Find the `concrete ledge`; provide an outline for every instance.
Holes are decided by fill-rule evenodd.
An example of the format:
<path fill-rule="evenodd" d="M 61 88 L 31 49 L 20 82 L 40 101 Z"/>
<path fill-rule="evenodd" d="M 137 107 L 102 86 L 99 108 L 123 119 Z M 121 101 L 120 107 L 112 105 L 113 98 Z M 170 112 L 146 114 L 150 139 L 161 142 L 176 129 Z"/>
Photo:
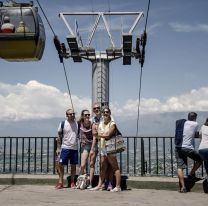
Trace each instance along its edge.
<path fill-rule="evenodd" d="M 127 180 L 127 184 L 128 188 L 147 189 L 166 190 L 172 190 L 176 191 L 179 189 L 178 182 L 178 178 L 166 177 L 129 177 Z M 193 192 L 203 192 L 203 188 L 202 184 L 203 180 L 196 182 L 195 184 L 191 190 Z"/>
<path fill-rule="evenodd" d="M 178 178 L 166 177 L 129 177 L 122 181 L 124 181 L 128 189 L 134 188 L 139 189 L 146 189 L 165 190 L 172 190 L 177 191 L 178 189 Z M 0 185 L 55 185 L 57 181 L 58 176 L 56 175 L 40 174 L 42 175 L 34 174 L 0 174 Z M 197 182 L 191 190 L 191 191 L 196 192 L 203 192 L 202 180 L 198 182 Z M 65 183 L 66 187 L 68 185 L 67 176 L 65 176 Z M 96 175 L 95 180 L 97 177 Z M 125 188 L 126 190 L 126 187 L 122 187 Z"/>
<path fill-rule="evenodd" d="M 1 174 L 0 177 L 0 184 L 13 185 L 15 184 L 20 185 L 32 185 L 37 184 L 54 185 L 57 181 L 57 175 L 40 175 L 22 174 Z"/>

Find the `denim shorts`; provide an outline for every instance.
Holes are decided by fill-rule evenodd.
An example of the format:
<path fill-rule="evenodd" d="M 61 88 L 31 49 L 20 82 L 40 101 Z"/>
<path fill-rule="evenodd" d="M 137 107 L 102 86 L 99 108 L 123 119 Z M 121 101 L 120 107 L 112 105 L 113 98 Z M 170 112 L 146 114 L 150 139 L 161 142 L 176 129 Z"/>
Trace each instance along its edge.
<path fill-rule="evenodd" d="M 66 149 L 62 148 L 61 151 L 60 158 L 59 162 L 63 165 L 68 165 L 68 161 L 70 158 L 70 163 L 71 165 L 75 165 L 78 164 L 78 150 Z"/>
<path fill-rule="evenodd" d="M 86 145 L 82 145 L 81 148 L 81 153 L 89 153 L 91 149 L 92 145 L 93 144 L 84 144 Z"/>
<path fill-rule="evenodd" d="M 87 153 L 90 153 L 92 145 L 93 144 L 84 144 L 86 145 L 82 145 L 81 148 L 81 153 L 85 153 L 83 152 Z M 94 149 L 95 153 L 98 149 L 97 144 Z"/>
<path fill-rule="evenodd" d="M 201 157 L 204 161 L 208 161 L 208 149 L 204 148 L 206 149 L 202 149 L 198 150 L 199 153 Z"/>
<path fill-rule="evenodd" d="M 179 168 L 183 169 L 187 168 L 187 161 L 188 157 L 193 160 L 198 162 L 202 161 L 202 160 L 198 152 L 192 149 L 186 148 L 175 148 L 175 155 L 177 163 L 177 168 Z"/>

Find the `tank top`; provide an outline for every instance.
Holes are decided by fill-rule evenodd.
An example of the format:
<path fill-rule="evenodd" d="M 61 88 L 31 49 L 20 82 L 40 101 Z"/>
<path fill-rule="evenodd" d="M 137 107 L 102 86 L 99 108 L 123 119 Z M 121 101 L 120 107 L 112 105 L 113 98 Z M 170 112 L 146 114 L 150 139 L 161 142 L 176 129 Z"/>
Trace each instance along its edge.
<path fill-rule="evenodd" d="M 90 128 L 85 128 L 83 124 L 81 122 L 80 129 L 80 141 L 82 145 L 91 144 L 93 140 L 92 129 L 91 125 Z"/>

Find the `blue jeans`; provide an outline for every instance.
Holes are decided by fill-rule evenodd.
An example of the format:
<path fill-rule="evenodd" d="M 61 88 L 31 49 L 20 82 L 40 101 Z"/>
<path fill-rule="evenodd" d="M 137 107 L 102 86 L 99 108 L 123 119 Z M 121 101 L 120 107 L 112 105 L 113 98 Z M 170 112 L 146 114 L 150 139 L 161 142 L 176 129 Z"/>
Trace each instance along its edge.
<path fill-rule="evenodd" d="M 199 154 L 203 160 L 204 162 L 204 166 L 207 174 L 208 176 L 208 148 L 206 149 L 201 149 L 197 152 L 199 152 Z"/>

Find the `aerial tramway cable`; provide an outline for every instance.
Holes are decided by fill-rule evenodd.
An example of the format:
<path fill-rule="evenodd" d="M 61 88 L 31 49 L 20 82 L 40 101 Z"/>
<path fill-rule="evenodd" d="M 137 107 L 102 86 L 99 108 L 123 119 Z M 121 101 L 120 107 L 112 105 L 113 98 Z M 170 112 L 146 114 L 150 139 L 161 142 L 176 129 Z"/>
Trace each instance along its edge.
<path fill-rule="evenodd" d="M 149 10 L 150 6 L 150 0 L 149 0 L 148 4 L 147 15 L 146 19 L 144 32 L 143 35 L 143 42 L 141 56 L 142 60 L 141 65 L 140 75 L 139 82 L 139 87 L 138 102 L 137 120 L 136 136 L 137 137 L 138 137 L 139 127 L 139 122 L 140 112 L 141 96 L 142 79 L 143 69 L 144 57 L 145 53 L 146 39 L 147 38 L 146 35 L 146 31 L 148 19 Z"/>
<path fill-rule="evenodd" d="M 39 0 L 36 0 L 36 1 L 38 4 L 47 22 L 51 30 L 54 35 L 55 37 L 56 35 L 47 17 L 45 14 L 45 13 L 40 3 L 39 4 Z"/>
<path fill-rule="evenodd" d="M 65 79 L 66 79 L 67 87 L 70 99 L 72 109 L 74 110 L 74 109 L 71 93 L 69 85 L 69 83 L 67 75 L 66 68 L 64 63 L 63 58 L 61 55 L 61 48 L 62 50 L 60 42 L 58 39 L 58 37 L 55 33 L 45 13 L 42 7 L 39 2 L 39 0 L 36 0 L 46 20 L 51 30 L 54 35 L 54 43 L 59 55 L 60 61 L 62 63 L 64 71 Z"/>
<path fill-rule="evenodd" d="M 141 65 L 140 75 L 139 80 L 139 86 L 138 103 L 137 119 L 136 136 L 137 137 L 138 137 L 139 131 L 139 125 L 140 113 L 141 95 L 142 81 L 143 67 L 145 56 L 145 49 L 147 37 L 146 31 L 148 19 L 149 10 L 150 6 L 150 0 L 149 0 L 148 5 L 146 20 L 145 24 L 145 28 L 143 33 L 141 37 L 141 42 L 142 50 L 140 55 L 140 59 L 139 61 Z M 144 148 L 144 141 L 142 137 L 141 139 L 141 175 L 144 175 L 145 173 L 145 165 Z M 136 173 L 136 157 L 135 155 L 134 162 L 134 173 Z M 135 152 L 137 149 L 137 139 L 136 137 L 135 146 Z"/>

